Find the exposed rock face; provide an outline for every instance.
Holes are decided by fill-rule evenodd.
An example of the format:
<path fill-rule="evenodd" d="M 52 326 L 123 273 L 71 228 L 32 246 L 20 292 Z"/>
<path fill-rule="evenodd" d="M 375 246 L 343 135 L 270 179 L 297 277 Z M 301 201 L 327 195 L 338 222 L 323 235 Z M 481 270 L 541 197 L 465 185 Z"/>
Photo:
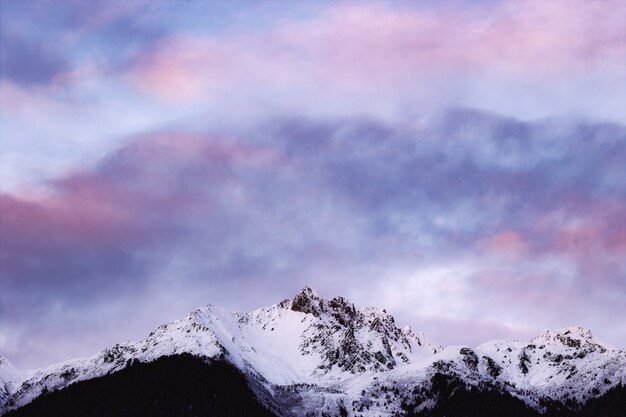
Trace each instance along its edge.
<path fill-rule="evenodd" d="M 360 373 L 368 371 L 382 372 L 395 368 L 398 363 L 410 363 L 409 357 L 412 350 L 423 348 L 423 341 L 408 328 L 404 329 L 396 327 L 394 318 L 382 310 L 370 306 L 359 312 L 353 304 L 343 297 L 336 297 L 330 300 L 321 299 L 316 292 L 309 287 L 305 288 L 297 294 L 291 303 L 291 310 L 311 315 L 319 319 L 312 322 L 300 345 L 300 350 L 303 355 L 319 355 L 322 360 L 317 372 L 323 374 L 335 368 L 352 373 Z M 428 354 L 434 353 L 438 347 L 428 346 Z"/>
<path fill-rule="evenodd" d="M 483 356 L 483 360 L 485 361 L 485 365 L 488 373 L 491 377 L 495 379 L 496 378 L 502 373 L 502 367 L 497 364 L 492 358 L 485 356 Z"/>
<path fill-rule="evenodd" d="M 384 310 L 368 307 L 361 311 L 356 310 L 355 306 L 343 297 L 336 297 L 329 301 L 314 298 L 311 303 L 307 302 L 307 306 L 312 304 L 325 314 L 321 319 L 313 323 L 300 344 L 301 353 L 306 354 L 318 353 L 323 360 L 318 369 L 323 373 L 331 370 L 335 367 L 351 373 L 362 373 L 368 371 L 381 372 L 393 369 L 400 363 L 409 363 L 412 350 L 425 350 L 428 355 L 438 350 L 436 346 L 426 346 L 420 338 L 409 329 L 403 329 L 396 327 L 393 317 Z M 297 297 L 299 306 L 303 303 L 301 293 Z M 308 300 L 311 300 L 310 294 L 306 294 Z"/>
<path fill-rule="evenodd" d="M 296 295 L 293 300 L 291 304 L 291 311 L 301 312 L 307 314 L 311 314 L 317 317 L 321 314 L 321 308 L 320 299 L 316 292 L 309 287 L 306 287 Z"/>
<path fill-rule="evenodd" d="M 569 348 L 577 350 L 579 354 L 587 354 L 593 352 L 597 352 L 602 353 L 606 352 L 606 347 L 599 343 L 595 340 L 591 331 L 577 326 L 571 326 L 560 331 L 549 331 L 540 336 L 532 339 L 533 344 L 538 345 L 549 343 L 557 343 Z"/>
<path fill-rule="evenodd" d="M 461 355 L 463 355 L 463 361 L 467 366 L 469 369 L 476 370 L 479 362 L 478 356 L 476 354 L 472 349 L 466 348 L 462 348 L 460 351 Z"/>

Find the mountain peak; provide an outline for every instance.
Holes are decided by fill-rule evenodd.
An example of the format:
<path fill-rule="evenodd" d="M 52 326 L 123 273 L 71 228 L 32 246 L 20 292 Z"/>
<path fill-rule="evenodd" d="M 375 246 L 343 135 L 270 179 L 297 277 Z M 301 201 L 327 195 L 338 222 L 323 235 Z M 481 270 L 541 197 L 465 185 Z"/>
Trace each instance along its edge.
<path fill-rule="evenodd" d="M 311 287 L 307 285 L 306 284 L 300 292 L 301 293 L 305 294 L 311 297 L 318 298 L 319 300 L 319 295 L 316 290 Z"/>
<path fill-rule="evenodd" d="M 541 335 L 532 339 L 533 342 L 554 343 L 560 344 L 570 348 L 579 348 L 587 345 L 591 345 L 604 348 L 603 343 L 597 340 L 593 335 L 591 331 L 580 326 L 571 325 L 561 329 L 557 330 L 548 331 Z"/>
<path fill-rule="evenodd" d="M 316 317 L 320 315 L 322 306 L 321 305 L 321 300 L 319 296 L 315 290 L 308 286 L 305 286 L 294 298 L 291 303 L 291 310 L 305 313 L 306 314 L 312 314 Z"/>
<path fill-rule="evenodd" d="M 560 330 L 558 332 L 564 335 L 569 335 L 572 337 L 577 337 L 587 339 L 589 340 L 593 338 L 592 332 L 588 329 L 578 326 L 571 325 Z"/>

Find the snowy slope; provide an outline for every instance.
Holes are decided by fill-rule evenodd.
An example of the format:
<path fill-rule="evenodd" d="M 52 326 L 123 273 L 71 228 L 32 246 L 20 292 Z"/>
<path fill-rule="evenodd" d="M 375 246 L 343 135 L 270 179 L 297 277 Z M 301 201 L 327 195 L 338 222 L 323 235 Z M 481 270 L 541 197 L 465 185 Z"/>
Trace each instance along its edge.
<path fill-rule="evenodd" d="M 469 386 L 497 388 L 523 400 L 529 406 L 542 412 L 545 408 L 542 404 L 547 400 L 563 403 L 569 400 L 582 404 L 591 398 L 600 396 L 616 385 L 626 385 L 626 350 L 614 348 L 594 338 L 590 331 L 577 327 L 569 327 L 556 331 L 550 331 L 525 343 L 514 341 L 491 341 L 474 348 L 463 346 L 447 347 L 426 360 L 412 364 L 389 373 L 384 380 L 374 381 L 358 388 L 367 392 L 359 398 L 357 404 L 372 404 L 372 399 L 381 394 L 381 386 L 394 387 L 398 389 L 385 409 L 380 408 L 376 411 L 384 415 L 394 411 L 399 412 L 401 399 L 410 397 L 409 392 L 414 392 L 415 386 L 430 387 L 433 376 L 438 373 L 457 377 Z M 429 407 L 428 400 L 421 407 Z"/>
<path fill-rule="evenodd" d="M 7 397 L 18 389 L 19 385 L 24 378 L 24 373 L 19 371 L 4 357 L 0 356 L 0 406 L 5 401 Z"/>
<path fill-rule="evenodd" d="M 159 327 L 142 341 L 115 345 L 91 357 L 72 360 L 32 372 L 27 376 L 16 371 L 5 361 L 0 361 L 0 397 L 0 407 L 11 409 L 25 404 L 45 392 L 60 389 L 70 384 L 122 370 L 134 361 L 148 362 L 163 356 L 187 353 L 210 360 L 226 360 L 241 370 L 252 380 L 264 386 L 278 404 L 282 404 L 285 415 L 304 415 L 311 410 L 326 410 L 335 414 L 340 407 L 357 410 L 359 415 L 386 415 L 400 411 L 401 403 L 419 390 L 428 390 L 436 373 L 458 377 L 469 385 L 495 387 L 519 397 L 534 408 L 541 409 L 542 399 L 583 401 L 602 394 L 617 384 L 626 384 L 626 351 L 613 348 L 593 338 L 589 331 L 573 327 L 539 336 L 526 343 L 511 341 L 493 341 L 474 348 L 458 346 L 442 348 L 427 341 L 422 334 L 413 332 L 410 328 L 397 326 L 392 316 L 382 310 L 370 307 L 358 311 L 348 300 L 340 297 L 324 301 L 308 286 L 292 299 L 247 313 L 231 313 L 213 305 L 199 308 L 180 320 Z M 419 407 L 433 405 L 425 400 Z"/>

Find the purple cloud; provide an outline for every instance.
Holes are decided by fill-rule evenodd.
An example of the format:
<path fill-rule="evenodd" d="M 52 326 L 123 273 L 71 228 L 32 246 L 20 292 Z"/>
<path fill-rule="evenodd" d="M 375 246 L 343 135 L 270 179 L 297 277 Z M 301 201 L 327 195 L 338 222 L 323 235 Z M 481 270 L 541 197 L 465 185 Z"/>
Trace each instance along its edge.
<path fill-rule="evenodd" d="M 164 25 L 147 17 L 154 11 L 149 2 L 113 3 L 102 1 L 69 1 L 60 6 L 52 2 L 22 1 L 8 0 L 2 4 L 2 26 L 0 40 L 0 66 L 2 79 L 26 87 L 37 87 L 52 88 L 60 86 L 73 87 L 78 80 L 77 73 L 83 72 L 94 63 L 98 63 L 100 76 L 113 70 L 118 71 L 129 63 L 140 49 L 145 49 L 167 35 Z"/>
<path fill-rule="evenodd" d="M 37 86 L 53 84 L 61 79 L 64 74 L 69 70 L 70 64 L 64 56 L 51 45 L 22 38 L 3 32 L 0 38 L 0 73 L 3 79 L 27 86 Z"/>
<path fill-rule="evenodd" d="M 626 130 L 623 126 L 552 120 L 532 123 L 460 109 L 418 127 L 363 119 L 324 121 L 296 118 L 276 120 L 236 136 L 166 130 L 137 136 L 131 144 L 109 155 L 96 166 L 52 181 L 47 196 L 2 194 L 0 248 L 3 283 L 3 331 L 22 329 L 17 338 L 31 349 L 3 346 L 3 352 L 20 364 L 43 363 L 82 353 L 123 337 L 132 337 L 199 304 L 211 301 L 246 310 L 290 295 L 307 282 L 330 296 L 341 293 L 360 303 L 384 304 L 406 321 L 452 324 L 444 341 L 473 342 L 453 332 L 459 326 L 475 326 L 480 335 L 507 336 L 519 331 L 562 324 L 563 317 L 581 321 L 619 345 L 626 341 L 626 327 L 606 328 L 606 317 L 624 316 L 624 233 L 626 169 L 620 162 L 626 148 Z M 363 284 L 397 294 L 388 298 L 359 293 Z M 92 341 L 75 348 L 67 347 L 67 341 L 80 335 Z M 506 306 L 512 325 L 493 325 Z M 132 312 L 135 319 L 120 331 L 120 319 Z M 101 323 L 102 310 L 106 308 L 111 322 Z M 530 305 L 542 321 L 526 314 Z M 582 315 L 578 309 L 581 305 L 595 313 Z M 444 306 L 449 301 L 457 307 L 453 312 Z M 45 352 L 35 346 L 58 346 Z"/>

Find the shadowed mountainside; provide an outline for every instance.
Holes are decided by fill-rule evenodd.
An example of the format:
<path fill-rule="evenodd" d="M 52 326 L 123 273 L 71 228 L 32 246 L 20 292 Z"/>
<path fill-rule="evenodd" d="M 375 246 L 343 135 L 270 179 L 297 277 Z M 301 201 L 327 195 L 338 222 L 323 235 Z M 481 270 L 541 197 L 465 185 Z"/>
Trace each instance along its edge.
<path fill-rule="evenodd" d="M 152 363 L 136 363 L 116 373 L 70 385 L 62 390 L 51 392 L 16 410 L 9 412 L 5 417 L 140 417 L 144 416 L 181 417 L 210 416 L 237 417 L 277 417 L 260 404 L 243 375 L 231 365 L 223 361 L 212 361 L 208 363 L 199 358 L 188 355 L 161 357 Z"/>

